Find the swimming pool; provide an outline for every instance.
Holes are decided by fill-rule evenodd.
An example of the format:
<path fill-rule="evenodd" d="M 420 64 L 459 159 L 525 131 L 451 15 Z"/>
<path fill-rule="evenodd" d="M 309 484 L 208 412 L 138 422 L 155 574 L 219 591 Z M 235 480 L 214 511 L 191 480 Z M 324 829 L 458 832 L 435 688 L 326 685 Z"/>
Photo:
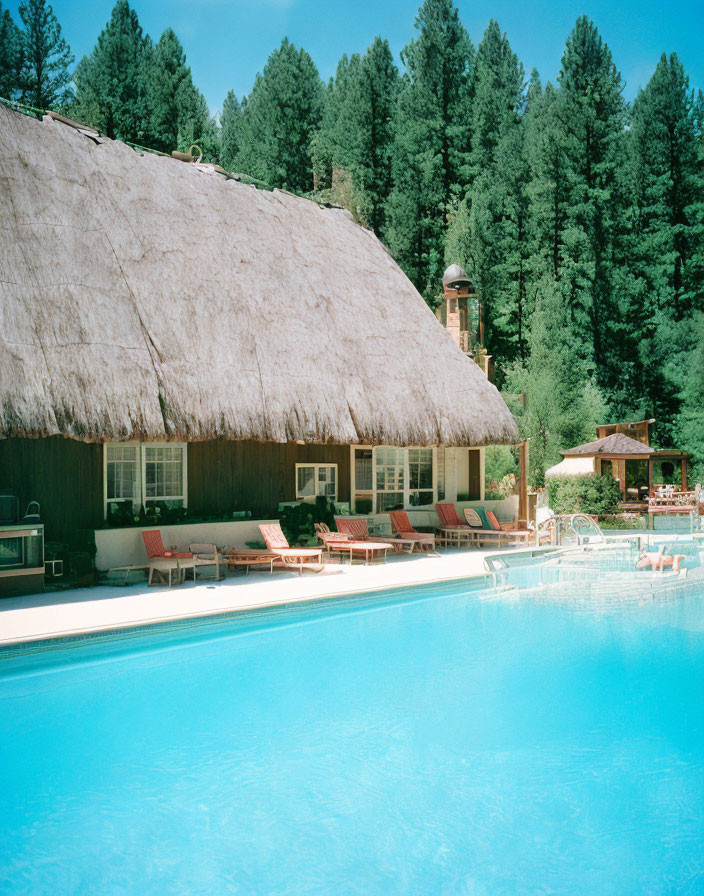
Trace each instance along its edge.
<path fill-rule="evenodd" d="M 704 892 L 704 589 L 688 588 L 677 599 L 651 600 L 641 605 L 601 604 L 590 613 L 568 601 L 531 599 L 527 589 L 482 592 L 471 582 L 456 582 L 226 620 L 205 621 L 0 653 L 0 890 L 21 893 L 357 894 L 692 893 Z"/>

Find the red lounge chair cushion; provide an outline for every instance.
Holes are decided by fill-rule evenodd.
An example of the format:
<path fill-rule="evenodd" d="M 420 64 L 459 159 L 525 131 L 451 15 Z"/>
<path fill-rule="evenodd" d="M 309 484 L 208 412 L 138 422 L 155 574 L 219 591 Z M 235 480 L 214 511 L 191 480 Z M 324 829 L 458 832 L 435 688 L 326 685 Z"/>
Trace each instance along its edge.
<path fill-rule="evenodd" d="M 487 509 L 486 515 L 492 528 L 497 531 L 502 531 L 502 527 L 498 520 L 493 511 Z"/>

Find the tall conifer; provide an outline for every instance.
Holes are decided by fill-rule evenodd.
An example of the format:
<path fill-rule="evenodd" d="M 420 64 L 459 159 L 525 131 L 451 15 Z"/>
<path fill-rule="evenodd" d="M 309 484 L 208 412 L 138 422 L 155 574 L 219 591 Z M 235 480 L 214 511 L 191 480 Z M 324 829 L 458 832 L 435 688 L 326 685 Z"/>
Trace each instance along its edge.
<path fill-rule="evenodd" d="M 73 95 L 69 70 L 74 61 L 70 48 L 62 36 L 60 25 L 51 6 L 44 0 L 25 0 L 19 7 L 19 15 L 24 27 L 22 35 L 22 71 L 21 82 L 23 102 L 43 110 L 51 107 L 66 106 L 71 102 Z"/>
<path fill-rule="evenodd" d="M 136 11 L 130 8 L 128 0 L 117 0 L 109 21 L 99 35 L 94 50 L 81 60 L 75 74 L 77 93 L 77 114 L 109 137 L 145 144 L 152 139 L 147 91 L 147 73 L 151 70 L 154 50 L 151 39 L 143 34 Z"/>
<path fill-rule="evenodd" d="M 321 119 L 323 98 L 323 86 L 313 61 L 305 50 L 297 48 L 285 38 L 280 47 L 271 54 L 262 73 L 258 74 L 242 116 L 241 140 L 238 163 L 241 170 L 274 186 L 305 192 L 313 190 L 313 174 L 311 156 L 311 141 Z"/>
<path fill-rule="evenodd" d="M 9 10 L 3 10 L 0 2 L 0 97 L 8 99 L 15 99 L 19 96 L 22 85 L 21 77 L 24 57 L 22 35 L 20 30 L 12 19 Z"/>
<path fill-rule="evenodd" d="M 437 293 L 442 270 L 444 225 L 451 200 L 458 196 L 469 175 L 471 96 L 474 48 L 451 0 L 427 0 L 420 9 L 416 21 L 417 38 L 409 43 L 401 54 L 407 71 L 400 92 L 394 123 L 395 134 L 392 166 L 394 184 L 389 201 L 387 236 L 390 246 L 397 259 L 417 287 L 429 299 Z"/>

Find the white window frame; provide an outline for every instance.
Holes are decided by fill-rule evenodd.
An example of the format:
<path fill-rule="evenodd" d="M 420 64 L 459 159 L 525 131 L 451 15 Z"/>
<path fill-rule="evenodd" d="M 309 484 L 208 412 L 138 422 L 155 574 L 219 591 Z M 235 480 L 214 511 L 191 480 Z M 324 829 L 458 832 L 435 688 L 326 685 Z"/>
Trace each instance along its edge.
<path fill-rule="evenodd" d="M 142 505 L 146 507 L 146 502 L 167 501 L 174 501 L 181 500 L 183 503 L 182 507 L 187 507 L 187 447 L 186 443 L 175 443 L 168 442 L 164 443 L 142 443 L 140 447 L 141 463 Z M 149 496 L 146 494 L 147 486 L 146 477 L 147 449 L 152 448 L 163 448 L 167 447 L 181 450 L 182 464 L 182 495 L 169 495 Z"/>
<path fill-rule="evenodd" d="M 432 447 L 432 491 L 433 495 L 431 503 L 422 505 L 414 505 L 410 503 L 410 483 L 409 448 L 399 448 L 403 453 L 403 506 L 405 510 L 423 510 L 431 508 L 437 503 L 438 487 L 438 447 Z M 376 470 L 377 448 L 392 448 L 398 446 L 372 446 L 364 444 L 359 444 L 350 446 L 351 504 L 352 511 L 356 512 L 355 450 L 356 449 L 372 449 L 372 515 L 377 515 L 377 485 Z M 408 446 L 412 448 L 426 448 L 429 446 Z M 430 489 L 422 489 L 422 491 L 430 491 Z"/>
<path fill-rule="evenodd" d="M 316 498 L 323 495 L 319 495 L 317 489 L 319 484 L 318 475 L 319 468 L 334 468 L 335 472 L 335 492 L 334 497 L 325 494 L 325 496 L 334 502 L 338 502 L 339 486 L 339 472 L 337 463 L 321 462 L 295 463 L 295 484 L 296 500 L 301 502 L 314 503 Z M 300 468 L 313 468 L 314 472 L 314 478 L 315 494 L 311 496 L 304 496 L 299 494 L 298 485 L 298 472 Z"/>
<path fill-rule="evenodd" d="M 108 520 L 108 505 L 126 499 L 109 499 L 107 493 L 108 448 L 113 447 L 133 447 L 137 448 L 135 494 L 133 498 L 133 508 L 147 507 L 147 502 L 170 500 L 180 500 L 185 509 L 188 505 L 187 448 L 187 443 L 124 441 L 122 442 L 105 442 L 103 448 L 103 499 L 104 519 Z M 165 447 L 180 448 L 182 453 L 182 479 L 183 495 L 154 497 L 146 495 L 146 448 Z"/>

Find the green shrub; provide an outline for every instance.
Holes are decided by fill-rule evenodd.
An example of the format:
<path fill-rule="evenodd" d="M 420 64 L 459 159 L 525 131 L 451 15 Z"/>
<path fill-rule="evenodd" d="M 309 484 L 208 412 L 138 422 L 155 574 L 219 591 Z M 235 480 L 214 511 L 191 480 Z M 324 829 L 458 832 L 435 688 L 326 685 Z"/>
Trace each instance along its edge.
<path fill-rule="evenodd" d="M 316 545 L 318 541 L 314 526 L 315 523 L 326 523 L 331 529 L 335 529 L 333 506 L 324 496 L 317 496 L 315 503 L 301 502 L 295 505 L 288 505 L 283 507 L 280 514 L 280 521 L 281 527 L 290 545 L 310 544 Z"/>
<path fill-rule="evenodd" d="M 610 476 L 599 476 L 591 474 L 578 477 L 556 477 L 548 479 L 548 498 L 550 508 L 557 514 L 585 513 L 596 515 L 612 514 L 617 511 L 621 496 L 618 482 Z"/>

